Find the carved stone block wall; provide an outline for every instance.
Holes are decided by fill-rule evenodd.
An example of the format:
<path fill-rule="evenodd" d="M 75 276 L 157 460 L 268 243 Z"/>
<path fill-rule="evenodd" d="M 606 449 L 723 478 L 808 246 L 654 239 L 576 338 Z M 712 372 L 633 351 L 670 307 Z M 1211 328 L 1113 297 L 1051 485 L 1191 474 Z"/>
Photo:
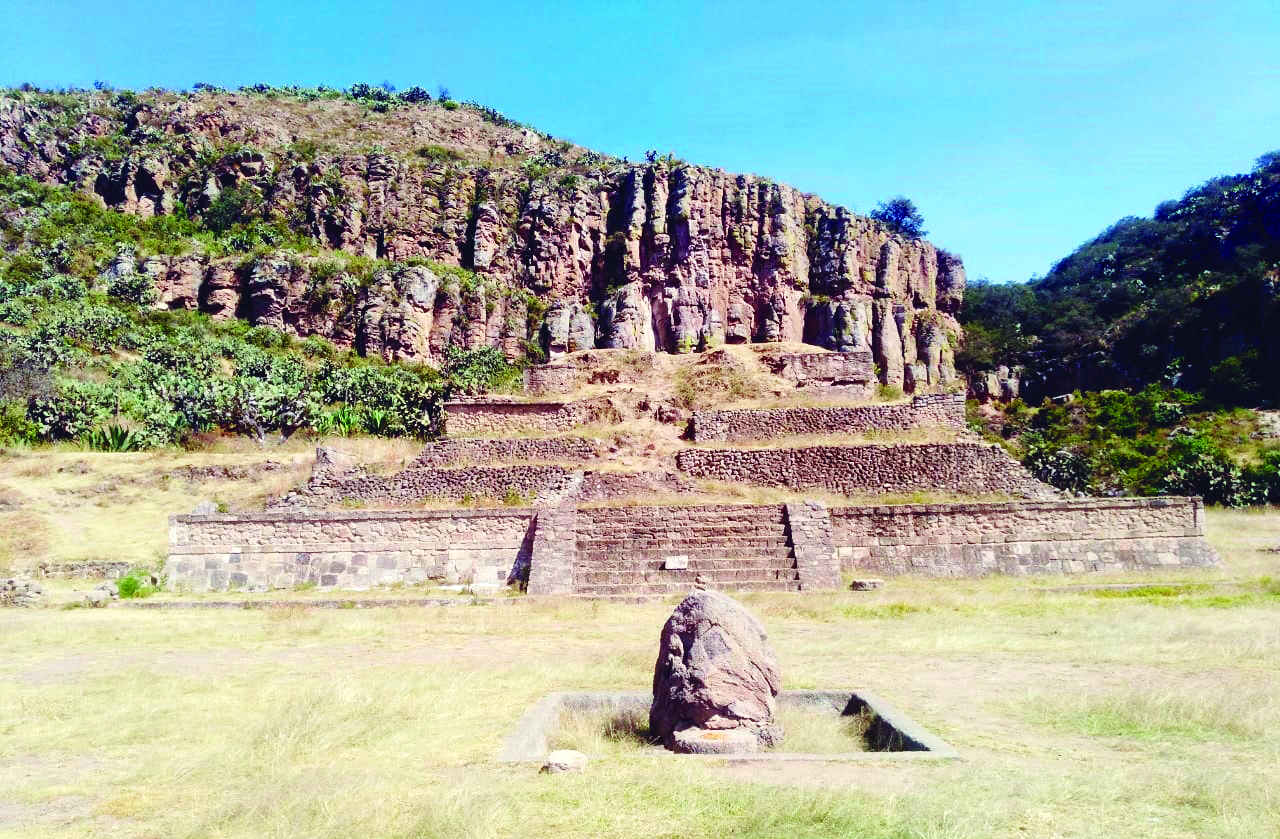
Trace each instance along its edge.
<path fill-rule="evenodd" d="M 835 508 L 831 512 L 837 553 L 843 569 L 880 575 L 915 574 L 930 576 L 968 577 L 992 574 L 1076 573 L 1178 567 L 1214 567 L 1221 561 L 1204 537 L 1202 501 L 1196 498 L 1156 498 L 1152 499 L 1081 499 L 1046 502 L 922 505 Z"/>
<path fill-rule="evenodd" d="M 532 550 L 533 561 L 529 576 L 528 593 L 534 595 L 572 594 L 574 590 L 574 562 L 576 551 L 578 519 L 576 507 L 571 506 L 544 509 L 538 513 Z"/>
<path fill-rule="evenodd" d="M 785 504 L 789 533 L 802 590 L 838 588 L 841 582 L 840 569 L 833 540 L 832 521 L 825 506 L 815 501 Z"/>
<path fill-rule="evenodd" d="M 397 582 L 414 583 L 432 581 L 491 590 L 519 579 L 529 569 L 534 513 L 528 509 L 391 512 L 315 512 L 303 514 L 276 514 L 177 516 L 170 518 L 169 557 L 165 567 L 169 587 L 201 591 L 235 588 L 286 588 L 305 583 L 323 587 L 360 588 Z"/>

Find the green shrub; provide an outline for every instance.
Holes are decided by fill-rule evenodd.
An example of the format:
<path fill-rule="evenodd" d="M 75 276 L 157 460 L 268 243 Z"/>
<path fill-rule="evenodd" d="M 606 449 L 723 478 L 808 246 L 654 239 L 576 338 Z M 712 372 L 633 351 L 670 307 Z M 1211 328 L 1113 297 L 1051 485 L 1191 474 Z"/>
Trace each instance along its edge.
<path fill-rule="evenodd" d="M 116 581 L 120 599 L 137 599 L 147 597 L 155 593 L 158 589 L 150 583 L 150 575 L 142 571 L 134 570 Z"/>
<path fill-rule="evenodd" d="M 346 437 L 356 435 L 362 430 L 360 412 L 350 405 L 341 405 L 327 416 L 327 424 L 331 432 Z"/>
<path fill-rule="evenodd" d="M 116 395 L 109 386 L 75 379 L 61 379 L 56 386 L 56 393 L 51 396 L 34 396 L 28 404 L 27 418 L 39 431 L 39 437 L 43 440 L 75 440 L 96 427 L 110 415 L 116 403 Z"/>
<path fill-rule="evenodd" d="M 491 347 L 468 350 L 455 346 L 451 346 L 446 349 L 442 370 L 447 395 L 462 394 L 473 395 L 511 384 L 520 374 L 519 369 L 507 361 L 501 350 Z"/>
<path fill-rule="evenodd" d="M 432 101 L 432 97 L 425 89 L 419 86 L 411 86 L 399 94 L 400 100 L 407 103 L 414 104 Z"/>
<path fill-rule="evenodd" d="M 309 163 L 314 162 L 317 158 L 319 154 L 319 145 L 313 140 L 301 138 L 292 143 L 288 148 L 288 152 L 290 157 L 296 160 Z"/>
<path fill-rule="evenodd" d="M 208 229 L 218 233 L 227 233 L 236 225 L 245 222 L 252 216 L 257 200 L 257 194 L 250 188 L 232 187 L 221 191 L 202 215 L 203 224 Z"/>
<path fill-rule="evenodd" d="M 1088 458 L 1079 452 L 1064 448 L 1057 448 L 1047 444 L 1037 436 L 1028 446 L 1028 453 L 1022 462 L 1036 478 L 1057 488 L 1074 492 L 1084 492 L 1090 489 L 1092 482 L 1092 470 Z"/>
<path fill-rule="evenodd" d="M 447 162 L 460 161 L 465 159 L 464 155 L 457 151 L 449 148 L 438 145 L 428 145 L 417 149 L 414 154 L 420 158 L 432 162 Z"/>
<path fill-rule="evenodd" d="M 27 419 L 25 404 L 14 400 L 8 400 L 0 403 L 0 446 L 24 445 L 34 443 L 39 440 L 39 427 Z"/>
<path fill-rule="evenodd" d="M 1161 493 L 1202 496 L 1206 503 L 1239 506 L 1266 502 L 1267 488 L 1250 478 L 1213 443 L 1200 437 L 1177 439 L 1171 448 L 1167 462 L 1163 462 L 1157 485 Z"/>

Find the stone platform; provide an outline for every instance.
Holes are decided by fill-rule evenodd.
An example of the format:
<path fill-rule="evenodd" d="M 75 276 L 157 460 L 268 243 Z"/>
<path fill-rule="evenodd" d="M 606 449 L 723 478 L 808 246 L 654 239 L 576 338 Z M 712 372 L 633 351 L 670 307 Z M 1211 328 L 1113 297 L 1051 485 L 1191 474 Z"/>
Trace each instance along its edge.
<path fill-rule="evenodd" d="M 1221 561 L 1204 538 L 1203 502 L 1194 498 L 1106 499 L 827 508 L 815 502 L 763 505 L 596 506 L 398 511 L 295 512 L 175 516 L 170 519 L 168 583 L 171 588 L 205 591 L 235 588 L 286 588 L 302 584 L 336 588 L 364 588 L 381 584 L 435 582 L 492 591 L 507 585 L 527 586 L 529 593 L 632 599 L 680 594 L 699 584 L 718 589 L 795 591 L 838 588 L 843 571 L 964 577 L 997 573 L 1022 575 L 1215 566 Z"/>

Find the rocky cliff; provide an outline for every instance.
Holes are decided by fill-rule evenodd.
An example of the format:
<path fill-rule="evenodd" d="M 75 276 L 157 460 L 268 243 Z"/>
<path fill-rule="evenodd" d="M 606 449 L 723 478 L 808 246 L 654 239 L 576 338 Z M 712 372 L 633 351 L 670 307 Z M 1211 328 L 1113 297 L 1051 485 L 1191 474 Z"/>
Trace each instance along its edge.
<path fill-rule="evenodd" d="M 429 102 L 381 108 L 353 100 L 246 93 L 49 94 L 14 91 L 0 96 L 0 164 L 44 181 L 70 184 L 122 212 L 148 216 L 176 214 L 206 220 L 233 195 L 240 216 L 229 248 L 196 237 L 184 254 L 122 252 L 104 271 L 108 278 L 136 272 L 150 277 L 159 307 L 200 309 L 216 317 L 240 316 L 302 336 L 316 334 L 388 359 L 436 360 L 446 345 L 496 345 L 515 356 L 533 341 L 549 354 L 593 347 L 697 351 L 724 343 L 787 340 L 839 350 L 871 349 L 882 383 L 910 390 L 945 387 L 955 380 L 953 357 L 961 332 L 955 319 L 966 283 L 960 261 L 926 242 L 901 238 L 877 223 L 781 184 L 661 158 L 641 165 L 604 157 L 511 122 L 481 106 Z"/>

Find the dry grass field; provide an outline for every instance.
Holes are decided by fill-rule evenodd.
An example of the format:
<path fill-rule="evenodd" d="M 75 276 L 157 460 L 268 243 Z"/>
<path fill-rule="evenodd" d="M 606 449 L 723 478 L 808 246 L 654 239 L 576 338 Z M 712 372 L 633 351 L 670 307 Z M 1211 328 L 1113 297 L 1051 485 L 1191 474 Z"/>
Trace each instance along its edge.
<path fill-rule="evenodd" d="M 788 689 L 859 687 L 874 691 L 959 748 L 963 761 L 889 766 L 816 764 L 743 767 L 604 755 L 582 775 L 547 776 L 495 762 L 501 740 L 531 703 L 552 690 L 639 689 L 649 685 L 660 629 L 671 603 L 636 606 L 514 599 L 495 605 L 337 610 L 294 605 L 264 610 L 9 609 L 0 612 L 0 836 L 7 837 L 801 837 L 1235 837 L 1280 836 L 1280 553 L 1280 512 L 1209 512 L 1210 535 L 1229 563 L 1223 571 L 1139 577 L 1154 584 L 1139 591 L 1060 590 L 1066 585 L 1116 579 L 893 580 L 880 592 L 745 597 L 772 634 Z M 18 513 L 73 495 L 43 495 L 59 487 L 78 492 L 77 475 L 54 472 Z M 69 525 L 107 541 L 111 527 L 90 517 Z M 160 467 L 121 459 L 134 478 Z M 49 527 L 49 544 L 74 538 Z M 183 495 L 194 503 L 207 485 Z"/>
<path fill-rule="evenodd" d="M 199 501 L 214 500 L 233 510 L 261 511 L 265 498 L 282 494 L 310 477 L 316 445 L 340 445 L 376 470 L 399 469 L 421 449 L 415 441 L 360 437 L 310 440 L 300 436 L 283 445 L 260 450 L 246 438 L 222 438 L 208 451 L 184 452 L 172 449 L 127 454 L 92 452 L 70 444 L 32 449 L 0 449 L 0 573 L 27 571 L 43 560 L 70 563 L 95 559 L 126 560 L 142 566 L 157 567 L 167 552 L 167 516 L 189 512 Z"/>

